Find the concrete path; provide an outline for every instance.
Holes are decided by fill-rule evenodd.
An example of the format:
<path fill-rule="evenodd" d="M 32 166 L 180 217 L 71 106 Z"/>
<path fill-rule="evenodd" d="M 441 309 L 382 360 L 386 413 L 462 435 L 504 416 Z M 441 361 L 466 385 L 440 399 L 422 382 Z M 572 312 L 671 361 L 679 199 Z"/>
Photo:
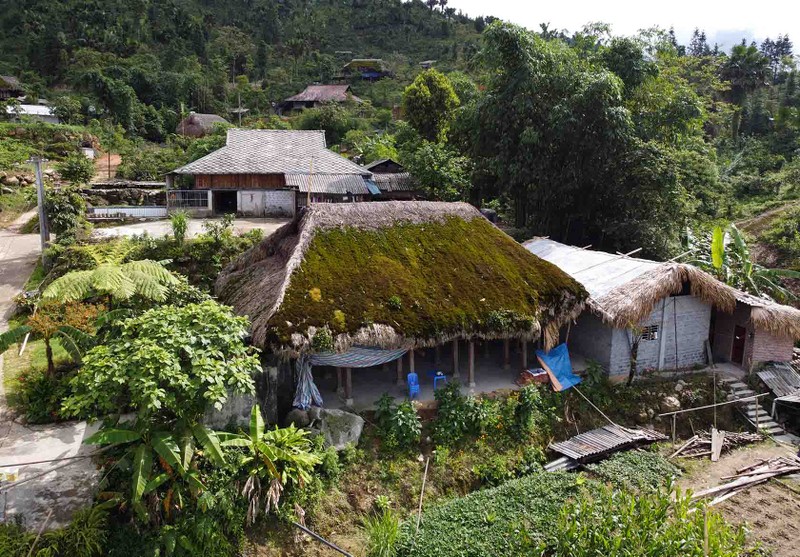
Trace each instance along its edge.
<path fill-rule="evenodd" d="M 48 529 L 66 524 L 74 511 L 91 503 L 98 478 L 96 469 L 90 459 L 69 460 L 31 465 L 25 463 L 51 460 L 90 453 L 95 448 L 82 445 L 82 440 L 96 430 L 96 426 L 89 426 L 84 422 L 34 426 L 25 426 L 7 407 L 3 384 L 0 380 L 0 470 L 0 474 L 15 473 L 18 481 L 30 480 L 4 491 L 11 481 L 0 481 L 0 521 L 11 515 L 21 515 L 29 528 L 38 530 L 52 508 L 53 513 L 47 525 Z M 40 242 L 38 234 L 24 235 L 16 233 L 36 212 L 21 215 L 7 230 L 0 230 L 0 332 L 8 328 L 8 319 L 14 310 L 13 297 L 19 294 L 31 273 L 40 254 Z M 0 379 L 3 371 L 3 356 L 0 354 Z M 41 477 L 37 475 L 52 470 Z"/>
<path fill-rule="evenodd" d="M 172 233 L 171 225 L 169 220 L 154 220 L 106 228 L 98 228 L 93 231 L 92 236 L 98 238 L 129 237 L 137 235 L 147 234 L 154 237 L 161 237 Z M 243 218 L 234 220 L 234 233 L 239 234 L 255 229 L 260 229 L 264 231 L 264 237 L 268 236 L 289 220 L 285 219 L 247 219 Z M 204 232 L 203 224 L 209 221 L 220 220 L 218 219 L 190 219 L 187 230 L 187 237 L 194 237 Z"/>

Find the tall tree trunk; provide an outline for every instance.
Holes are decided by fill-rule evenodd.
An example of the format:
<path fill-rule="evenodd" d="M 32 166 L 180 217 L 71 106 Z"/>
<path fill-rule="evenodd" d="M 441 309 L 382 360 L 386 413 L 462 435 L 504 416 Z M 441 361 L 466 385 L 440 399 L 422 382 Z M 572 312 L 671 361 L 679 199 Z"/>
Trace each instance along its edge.
<path fill-rule="evenodd" d="M 50 339 L 46 338 L 44 340 L 46 350 L 47 368 L 47 374 L 52 377 L 55 373 L 55 368 L 52 348 L 50 343 Z"/>

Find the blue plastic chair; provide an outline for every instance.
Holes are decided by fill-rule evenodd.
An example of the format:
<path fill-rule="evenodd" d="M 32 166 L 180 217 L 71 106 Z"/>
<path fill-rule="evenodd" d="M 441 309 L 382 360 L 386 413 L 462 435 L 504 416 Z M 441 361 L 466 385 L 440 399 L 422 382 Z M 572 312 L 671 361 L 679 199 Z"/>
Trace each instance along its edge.
<path fill-rule="evenodd" d="M 443 372 L 436 370 L 430 370 L 427 372 L 427 376 L 433 379 L 433 387 L 434 391 L 436 390 L 439 382 L 446 384 L 446 376 Z"/>
<path fill-rule="evenodd" d="M 416 373 L 412 372 L 407 375 L 407 381 L 409 396 L 410 399 L 412 399 L 419 396 L 420 391 L 420 387 L 418 377 Z"/>

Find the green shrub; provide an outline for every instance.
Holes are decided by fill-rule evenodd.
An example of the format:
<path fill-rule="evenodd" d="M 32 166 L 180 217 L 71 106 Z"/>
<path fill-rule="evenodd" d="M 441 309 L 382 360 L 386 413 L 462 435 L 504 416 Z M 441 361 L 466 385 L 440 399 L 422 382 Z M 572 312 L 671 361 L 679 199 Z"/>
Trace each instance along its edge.
<path fill-rule="evenodd" d="M 421 422 L 413 403 L 407 400 L 395 406 L 393 397 L 385 393 L 377 402 L 375 416 L 378 428 L 378 432 L 382 440 L 384 448 L 390 451 L 399 450 L 409 450 L 413 448 L 419 443 L 421 431 Z"/>
<path fill-rule="evenodd" d="M 56 168 L 63 179 L 72 184 L 85 184 L 89 182 L 94 175 L 95 171 L 94 161 L 90 159 L 80 152 L 70 154 L 65 160 L 56 164 Z"/>
<path fill-rule="evenodd" d="M 36 535 L 25 530 L 19 522 L 7 522 L 0 525 L 0 554 L 4 557 L 27 557 L 32 554 L 38 557 L 98 557 L 106 554 L 104 549 L 108 536 L 108 512 L 98 507 L 79 510 L 66 527 L 47 532 L 38 539 Z M 36 547 L 32 547 L 35 541 Z"/>
<path fill-rule="evenodd" d="M 76 229 L 81 226 L 85 225 L 85 218 L 86 204 L 78 189 L 71 187 L 63 187 L 59 188 L 48 188 L 46 192 L 45 207 L 48 223 L 52 232 L 58 235 L 69 235 L 74 236 Z"/>
<path fill-rule="evenodd" d="M 604 480 L 610 482 L 620 488 L 636 490 L 655 490 L 664 486 L 673 479 L 681 475 L 681 471 L 664 457 L 657 453 L 646 451 L 627 451 L 616 455 L 599 463 L 588 465 L 588 469 Z"/>
<path fill-rule="evenodd" d="M 395 546 L 398 537 L 400 521 L 394 512 L 387 505 L 385 507 L 376 512 L 369 515 L 364 519 L 364 529 L 368 536 L 367 557 L 393 557 L 396 555 Z"/>
<path fill-rule="evenodd" d="M 188 227 L 189 216 L 186 211 L 180 210 L 170 214 L 170 221 L 174 240 L 179 246 L 183 245 L 186 235 Z"/>
<path fill-rule="evenodd" d="M 438 405 L 437 416 L 432 427 L 432 436 L 437 445 L 446 446 L 452 446 L 461 442 L 468 436 L 474 436 L 479 434 L 482 428 L 482 422 L 486 421 L 485 409 L 477 399 L 463 395 L 460 389 L 460 384 L 456 381 L 452 381 L 443 388 L 437 390 L 434 395 Z"/>
<path fill-rule="evenodd" d="M 645 495 L 605 489 L 596 497 L 583 497 L 566 505 L 559 514 L 558 520 L 547 529 L 545 540 L 533 541 L 540 536 L 531 536 L 523 546 L 529 555 L 546 555 L 556 557 L 595 557 L 601 555 L 605 557 L 682 557 L 692 555 L 710 555 L 722 557 L 736 557 L 749 554 L 743 529 L 730 527 L 718 512 L 690 503 L 690 496 L 668 489 Z M 705 512 L 707 512 L 708 552 L 704 552 Z"/>
<path fill-rule="evenodd" d="M 20 374 L 16 379 L 17 388 L 14 394 L 14 404 L 16 408 L 24 413 L 27 421 L 34 424 L 51 423 L 62 418 L 60 411 L 62 401 L 72 393 L 69 383 L 75 373 L 58 373 L 51 375 L 42 370 L 30 370 Z"/>
<path fill-rule="evenodd" d="M 521 554 L 522 541 L 513 534 L 524 522 L 533 533 L 546 533 L 565 501 L 580 494 L 587 489 L 596 489 L 596 484 L 577 475 L 565 473 L 548 473 L 542 472 L 504 483 L 498 487 L 474 492 L 467 496 L 429 507 L 423 513 L 419 533 L 415 534 L 416 516 L 402 523 L 397 545 L 397 557 L 461 557 L 465 556 L 504 557 Z"/>

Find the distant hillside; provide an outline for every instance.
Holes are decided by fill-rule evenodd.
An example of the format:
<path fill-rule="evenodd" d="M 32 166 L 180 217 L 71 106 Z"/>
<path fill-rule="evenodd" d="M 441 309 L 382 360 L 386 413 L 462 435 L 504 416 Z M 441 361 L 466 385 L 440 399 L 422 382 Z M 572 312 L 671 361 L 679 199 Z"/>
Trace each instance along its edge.
<path fill-rule="evenodd" d="M 137 65 L 151 75 L 171 74 L 165 84 L 182 85 L 175 75 L 202 74 L 205 82 L 216 83 L 219 78 L 246 75 L 251 81 L 280 76 L 297 85 L 312 79 L 329 80 L 350 57 L 381 57 L 400 71 L 423 60 L 435 59 L 448 64 L 459 63 L 474 50 L 484 20 L 473 20 L 441 5 L 432 9 L 420 1 L 380 0 L 320 1 L 274 0 L 35 0 L 25 2 L 2 0 L 0 4 L 0 73 L 23 74 L 30 81 L 41 75 L 45 85 L 64 83 L 75 86 L 98 77 L 81 74 L 80 70 L 93 63 L 104 67 Z M 140 97 L 153 91 L 142 90 L 133 85 Z"/>

